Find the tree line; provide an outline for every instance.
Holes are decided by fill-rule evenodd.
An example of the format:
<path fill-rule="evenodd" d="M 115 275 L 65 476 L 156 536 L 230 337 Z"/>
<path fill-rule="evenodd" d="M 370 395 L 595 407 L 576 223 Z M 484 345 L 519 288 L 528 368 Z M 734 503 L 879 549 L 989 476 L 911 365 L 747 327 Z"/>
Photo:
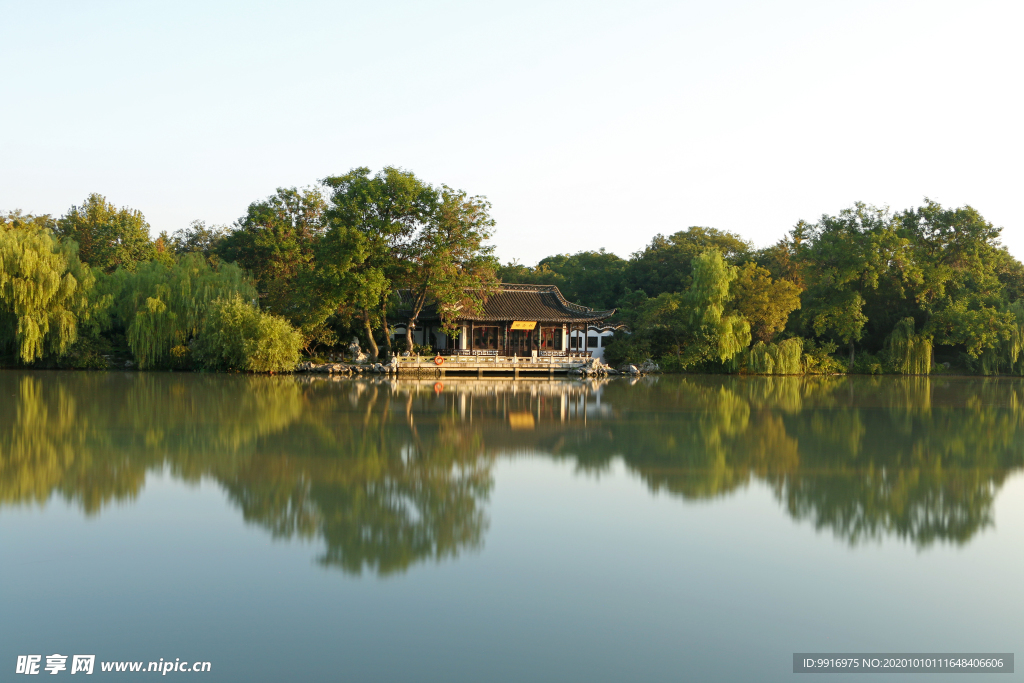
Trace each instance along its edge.
<path fill-rule="evenodd" d="M 999 242 L 1000 231 L 971 207 L 947 208 L 928 200 L 918 207 L 896 212 L 859 203 L 813 222 L 799 221 L 780 242 L 760 250 L 737 234 L 701 226 L 657 237 L 626 259 L 601 249 L 549 256 L 533 266 L 499 262 L 490 243 L 495 228 L 487 199 L 442 185 L 433 185 L 404 170 L 388 167 L 376 173 L 361 167 L 306 188 L 283 188 L 256 202 L 230 227 L 195 221 L 185 229 L 152 237 L 144 215 L 94 194 L 59 218 L 0 212 L 0 352 L 7 363 L 54 367 L 108 367 L 111 358 L 144 368 L 288 371 L 302 354 L 313 357 L 342 348 L 355 335 L 373 358 L 415 349 L 411 330 L 427 306 L 439 311 L 442 333 L 456 335 L 458 316 L 479 311 L 499 282 L 556 284 L 569 300 L 597 309 L 617 309 L 611 323 L 624 325 L 604 352 L 613 365 L 653 358 L 670 371 L 805 374 L 846 372 L 920 374 L 951 369 L 984 374 L 1024 374 L 1024 267 Z M 394 348 L 391 324 L 401 315 L 406 338 Z"/>
<path fill-rule="evenodd" d="M 632 334 L 618 334 L 604 353 L 613 364 L 651 357 L 676 370 L 786 374 L 846 372 L 920 374 L 950 369 L 983 374 L 1023 374 L 1024 267 L 999 241 L 1001 231 L 971 207 L 947 208 L 927 199 L 918 207 L 896 212 L 860 203 L 812 222 L 800 220 L 781 241 L 760 250 L 735 233 L 695 226 L 668 236 L 657 235 L 646 247 L 625 259 L 602 250 L 547 257 L 531 268 L 513 262 L 499 269 L 502 280 L 556 283 L 569 298 L 597 308 L 618 307 L 617 320 L 629 326 Z"/>
<path fill-rule="evenodd" d="M 188 228 L 151 239 L 148 224 L 141 212 L 115 206 L 96 193 L 58 219 L 12 212 L 0 215 L 0 347 L 10 363 L 76 367 L 107 367 L 114 356 L 142 368 L 227 370 L 265 372 L 292 370 L 299 357 L 345 345 L 352 334 L 359 336 L 373 358 L 393 352 L 388 318 L 403 305 L 412 323 L 427 306 L 437 307 L 444 331 L 454 335 L 459 312 L 481 310 L 484 297 L 495 288 L 497 264 L 489 243 L 494 223 L 487 200 L 444 185 L 432 185 L 401 169 L 386 168 L 376 174 L 359 167 L 344 175 L 328 177 L 312 188 L 282 188 L 266 199 L 255 201 L 231 228 L 194 221 Z M 413 351 L 412 325 L 407 325 L 405 350 Z"/>

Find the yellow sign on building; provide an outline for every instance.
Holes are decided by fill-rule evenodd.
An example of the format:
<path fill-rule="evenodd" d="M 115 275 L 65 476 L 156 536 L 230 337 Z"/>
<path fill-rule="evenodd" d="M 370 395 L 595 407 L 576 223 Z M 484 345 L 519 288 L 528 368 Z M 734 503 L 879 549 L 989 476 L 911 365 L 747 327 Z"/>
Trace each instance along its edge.
<path fill-rule="evenodd" d="M 538 322 L 534 321 L 530 322 L 524 321 L 513 321 L 510 330 L 534 330 Z"/>

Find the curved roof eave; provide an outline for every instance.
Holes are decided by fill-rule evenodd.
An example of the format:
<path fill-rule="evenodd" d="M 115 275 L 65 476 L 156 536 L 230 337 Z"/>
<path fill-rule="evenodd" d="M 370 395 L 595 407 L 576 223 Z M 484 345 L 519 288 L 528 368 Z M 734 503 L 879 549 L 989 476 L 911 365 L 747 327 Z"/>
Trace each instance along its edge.
<path fill-rule="evenodd" d="M 613 315 L 617 309 L 598 311 L 567 301 L 556 285 L 503 284 L 498 285 L 497 291 L 482 297 L 483 313 L 479 315 L 465 313 L 459 316 L 462 320 L 477 322 L 499 322 L 516 320 L 558 324 L 599 322 Z M 421 321 L 438 318 L 436 310 L 424 310 L 420 317 Z"/>

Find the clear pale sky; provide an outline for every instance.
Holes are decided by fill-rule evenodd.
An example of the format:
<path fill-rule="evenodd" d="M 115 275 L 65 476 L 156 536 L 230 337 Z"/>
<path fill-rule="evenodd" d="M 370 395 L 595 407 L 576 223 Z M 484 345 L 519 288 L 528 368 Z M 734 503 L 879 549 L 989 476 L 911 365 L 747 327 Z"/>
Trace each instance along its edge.
<path fill-rule="evenodd" d="M 301 186 L 357 166 L 400 165 L 427 180 L 485 195 L 493 202 L 498 256 L 531 264 L 546 255 L 604 247 L 625 257 L 655 236 L 699 224 L 736 232 L 762 246 L 779 239 L 798 219 L 834 213 L 858 200 L 902 209 L 929 197 L 948 205 L 971 204 L 1004 230 L 1003 240 L 1018 258 L 1024 257 L 1022 94 L 1024 2 L 594 2 L 179 2 L 12 2 L 0 1 L 3 30 L 0 70 L 5 102 L 0 109 L 0 208 L 59 215 L 94 191 L 145 213 L 154 233 L 184 228 L 193 219 L 229 224 L 278 186 Z"/>

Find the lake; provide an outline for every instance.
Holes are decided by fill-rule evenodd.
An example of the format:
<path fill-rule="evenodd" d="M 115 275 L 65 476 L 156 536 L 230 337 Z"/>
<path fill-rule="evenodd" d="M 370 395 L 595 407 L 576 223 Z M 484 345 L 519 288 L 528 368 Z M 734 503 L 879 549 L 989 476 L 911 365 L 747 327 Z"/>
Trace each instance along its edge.
<path fill-rule="evenodd" d="M 221 681 L 791 681 L 793 652 L 1015 652 L 1024 640 L 1024 380 L 941 378 L 662 376 L 604 381 L 393 381 L 189 374 L 1 371 L 0 376 L 0 665 L 11 673 L 20 655 L 95 654 L 97 679 L 127 677 L 100 671 L 101 661 L 209 661 L 212 669 L 193 678 Z"/>

